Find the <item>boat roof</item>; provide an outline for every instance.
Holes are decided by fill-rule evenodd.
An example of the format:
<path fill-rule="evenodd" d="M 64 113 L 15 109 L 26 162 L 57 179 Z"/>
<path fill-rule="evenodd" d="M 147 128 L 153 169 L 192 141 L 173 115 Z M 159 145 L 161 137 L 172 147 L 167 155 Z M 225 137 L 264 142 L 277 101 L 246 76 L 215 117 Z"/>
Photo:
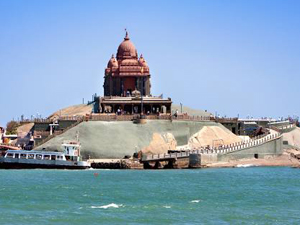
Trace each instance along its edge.
<path fill-rule="evenodd" d="M 64 153 L 60 151 L 61 152 L 56 151 L 58 152 L 49 151 L 45 151 L 31 150 L 8 150 L 5 152 L 12 153 L 17 153 L 32 154 L 64 154 Z"/>

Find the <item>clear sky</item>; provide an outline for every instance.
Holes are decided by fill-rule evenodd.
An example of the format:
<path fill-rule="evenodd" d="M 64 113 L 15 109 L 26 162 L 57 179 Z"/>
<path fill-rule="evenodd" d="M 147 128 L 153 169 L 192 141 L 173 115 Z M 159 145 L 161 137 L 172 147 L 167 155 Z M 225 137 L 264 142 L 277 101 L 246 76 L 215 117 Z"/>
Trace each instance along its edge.
<path fill-rule="evenodd" d="M 104 70 L 111 55 L 116 52 L 125 35 L 124 28 L 128 29 L 131 40 L 137 48 L 138 54 L 142 53 L 148 63 L 152 77 L 152 94 L 157 95 L 163 93 L 165 97 L 171 97 L 175 103 L 182 103 L 193 108 L 206 109 L 211 112 L 233 117 L 237 115 L 259 117 L 263 116 L 274 117 L 300 114 L 299 96 L 300 92 L 300 1 L 280 0 L 243 0 L 151 1 L 140 1 L 44 0 L 26 0 L 21 1 L 9 0 L 0 0 L 0 80 L 1 84 L 0 107 L 0 125 L 5 126 L 8 121 L 23 114 L 27 117 L 38 113 L 45 117 L 61 108 L 82 103 L 82 99 L 90 100 L 93 93 L 103 94 L 103 82 Z"/>

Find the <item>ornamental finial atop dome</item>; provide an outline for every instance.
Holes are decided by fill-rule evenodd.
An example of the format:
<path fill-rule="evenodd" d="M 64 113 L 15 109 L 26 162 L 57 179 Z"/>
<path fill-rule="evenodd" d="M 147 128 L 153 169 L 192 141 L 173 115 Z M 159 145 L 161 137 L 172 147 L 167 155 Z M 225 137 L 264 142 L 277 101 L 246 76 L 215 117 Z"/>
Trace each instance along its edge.
<path fill-rule="evenodd" d="M 126 34 L 124 40 L 129 40 L 129 37 L 127 29 L 125 27 Z"/>
<path fill-rule="evenodd" d="M 129 36 L 127 30 L 128 29 L 125 29 L 126 33 L 126 35 L 123 42 L 119 45 L 117 52 L 117 60 L 130 59 L 137 59 L 138 57 L 137 52 L 134 45 L 133 44 L 129 38 Z"/>

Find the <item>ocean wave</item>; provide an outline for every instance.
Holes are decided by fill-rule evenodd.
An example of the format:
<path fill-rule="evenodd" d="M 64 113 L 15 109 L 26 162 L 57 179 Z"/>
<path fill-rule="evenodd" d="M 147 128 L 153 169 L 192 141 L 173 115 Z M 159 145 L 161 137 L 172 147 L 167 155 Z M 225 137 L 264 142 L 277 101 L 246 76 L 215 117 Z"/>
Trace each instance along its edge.
<path fill-rule="evenodd" d="M 192 203 L 198 203 L 202 200 L 191 200 L 193 201 L 189 201 Z"/>
<path fill-rule="evenodd" d="M 111 204 L 100 206 L 93 206 L 89 207 L 94 209 L 97 208 L 101 209 L 114 208 L 118 208 L 124 206 L 122 204 L 116 205 L 118 204 L 112 203 Z"/>
<path fill-rule="evenodd" d="M 163 207 L 168 209 L 172 207 L 167 205 L 165 206 L 163 206 Z"/>
<path fill-rule="evenodd" d="M 241 168 L 249 167 L 253 167 L 256 165 L 252 164 L 239 164 L 235 167 L 243 167 Z"/>

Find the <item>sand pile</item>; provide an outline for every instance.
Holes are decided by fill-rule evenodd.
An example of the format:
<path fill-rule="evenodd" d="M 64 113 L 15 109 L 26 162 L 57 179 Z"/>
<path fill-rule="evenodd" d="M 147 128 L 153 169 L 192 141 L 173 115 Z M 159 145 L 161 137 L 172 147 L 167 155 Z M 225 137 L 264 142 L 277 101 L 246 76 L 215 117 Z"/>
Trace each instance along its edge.
<path fill-rule="evenodd" d="M 76 105 L 64 108 L 64 109 L 59 110 L 48 117 L 50 119 L 54 119 L 55 117 L 64 116 L 85 116 L 86 114 L 90 114 L 92 111 L 92 105 L 91 105 L 79 104 L 81 105 Z"/>
<path fill-rule="evenodd" d="M 298 148 L 300 148 L 300 128 L 298 127 L 297 127 L 291 131 L 287 133 L 284 133 L 283 136 L 283 141 L 288 141 L 288 145 L 294 146 Z"/>
<path fill-rule="evenodd" d="M 34 125 L 34 123 L 28 123 L 23 125 L 22 125 L 17 128 L 17 132 L 18 136 L 24 138 L 31 130 Z"/>
<path fill-rule="evenodd" d="M 160 134 L 158 133 L 153 133 L 152 139 L 149 145 L 141 150 L 145 154 L 161 154 L 169 152 L 167 151 L 176 149 L 177 143 L 173 134 L 169 133 Z"/>
<path fill-rule="evenodd" d="M 201 146 L 205 146 L 209 145 L 210 146 L 217 147 L 221 145 L 227 145 L 233 143 L 242 141 L 243 140 L 228 130 L 226 129 L 222 129 L 221 127 L 217 126 L 204 126 L 200 131 L 195 134 L 189 139 L 189 143 L 188 143 L 191 148 L 196 148 Z"/>
<path fill-rule="evenodd" d="M 37 148 L 38 149 L 46 148 L 50 150 L 61 149 L 61 143 L 65 140 L 73 140 L 77 132 L 79 132 L 79 136 L 82 148 L 81 147 L 81 152 L 84 157 L 97 158 L 123 158 L 126 154 L 131 156 L 141 150 L 147 151 L 148 150 L 158 152 L 166 151 L 168 148 L 175 149 L 175 141 L 171 142 L 170 140 L 174 140 L 173 135 L 178 145 L 182 146 L 188 144 L 188 141 L 192 135 L 199 131 L 205 126 L 218 126 L 222 129 L 226 129 L 220 124 L 210 121 L 199 122 L 189 121 L 178 121 L 156 120 L 148 120 L 146 124 L 135 124 L 131 121 L 113 121 L 109 122 L 105 121 L 90 121 L 81 123 L 62 134 L 55 137 Z M 158 146 L 158 151 L 152 146 L 156 143 Z M 165 135 L 170 132 L 173 136 L 169 135 Z"/>

